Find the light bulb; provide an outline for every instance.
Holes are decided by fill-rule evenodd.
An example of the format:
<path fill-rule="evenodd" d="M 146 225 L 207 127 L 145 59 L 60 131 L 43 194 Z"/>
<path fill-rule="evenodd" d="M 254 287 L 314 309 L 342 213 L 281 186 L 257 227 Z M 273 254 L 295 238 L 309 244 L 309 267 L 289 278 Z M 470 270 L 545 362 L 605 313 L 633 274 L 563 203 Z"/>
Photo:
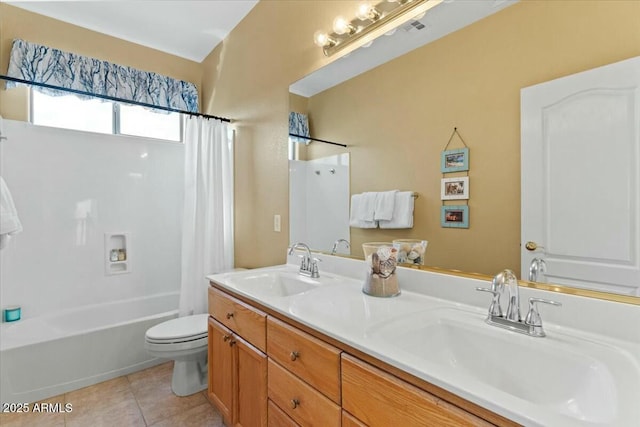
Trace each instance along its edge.
<path fill-rule="evenodd" d="M 331 44 L 331 38 L 324 32 L 320 31 L 316 31 L 314 34 L 314 42 L 317 46 L 322 47 L 323 47 L 327 46 Z"/>
<path fill-rule="evenodd" d="M 356 17 L 361 20 L 369 20 L 376 21 L 380 16 L 380 12 L 373 6 L 367 2 L 362 2 L 358 7 L 356 14 Z"/>
<path fill-rule="evenodd" d="M 355 28 L 342 16 L 339 16 L 334 19 L 333 24 L 333 30 L 335 33 L 340 35 L 348 33 L 351 34 L 355 32 Z"/>

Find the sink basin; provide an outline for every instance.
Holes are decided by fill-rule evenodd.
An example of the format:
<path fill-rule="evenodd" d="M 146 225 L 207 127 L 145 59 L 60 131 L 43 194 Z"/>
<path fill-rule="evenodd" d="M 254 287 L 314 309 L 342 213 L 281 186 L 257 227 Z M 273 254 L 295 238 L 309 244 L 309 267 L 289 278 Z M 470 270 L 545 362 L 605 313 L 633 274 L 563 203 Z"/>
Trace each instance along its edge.
<path fill-rule="evenodd" d="M 284 297 L 296 295 L 304 293 L 314 289 L 321 285 L 321 281 L 318 279 L 306 277 L 290 271 L 275 271 L 245 274 L 236 276 L 229 279 L 229 284 L 241 291 L 252 296 L 263 297 Z"/>
<path fill-rule="evenodd" d="M 637 366 L 625 352 L 610 345 L 553 334 L 545 338 L 535 338 L 514 333 L 484 324 L 482 315 L 457 309 L 447 308 L 405 316 L 389 321 L 370 329 L 370 336 L 382 338 L 399 353 L 410 356 L 410 360 L 422 360 L 435 375 L 448 379 L 459 378 L 462 384 L 469 384 L 481 393 L 488 387 L 554 413 L 573 421 L 614 424 L 622 412 L 639 414 L 636 405 L 620 390 L 634 390 L 636 398 L 640 393 L 640 374 Z"/>

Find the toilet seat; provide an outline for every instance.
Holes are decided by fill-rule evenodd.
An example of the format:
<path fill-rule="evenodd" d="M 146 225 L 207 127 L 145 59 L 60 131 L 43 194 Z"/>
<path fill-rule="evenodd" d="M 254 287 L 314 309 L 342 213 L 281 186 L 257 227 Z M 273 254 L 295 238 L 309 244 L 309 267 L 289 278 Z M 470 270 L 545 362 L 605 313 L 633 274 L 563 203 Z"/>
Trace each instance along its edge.
<path fill-rule="evenodd" d="M 146 331 L 145 337 L 146 343 L 161 345 L 179 344 L 184 343 L 185 347 L 192 348 L 206 344 L 208 322 L 207 324 L 208 314 L 200 314 L 173 319 L 154 326 Z"/>

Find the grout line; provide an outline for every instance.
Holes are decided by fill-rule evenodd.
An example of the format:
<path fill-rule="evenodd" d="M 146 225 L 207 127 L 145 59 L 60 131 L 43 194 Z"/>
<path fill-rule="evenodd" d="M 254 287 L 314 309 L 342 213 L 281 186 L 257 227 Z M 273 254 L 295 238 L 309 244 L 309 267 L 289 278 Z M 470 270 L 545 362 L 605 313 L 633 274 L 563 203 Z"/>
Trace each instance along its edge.
<path fill-rule="evenodd" d="M 126 378 L 128 385 L 129 390 L 134 399 L 140 413 L 142 417 L 144 423 L 146 427 L 150 426 L 149 425 L 146 418 L 144 413 L 141 407 L 135 392 L 134 392 L 130 378 L 129 378 L 131 374 L 127 374 L 129 375 L 126 375 Z"/>

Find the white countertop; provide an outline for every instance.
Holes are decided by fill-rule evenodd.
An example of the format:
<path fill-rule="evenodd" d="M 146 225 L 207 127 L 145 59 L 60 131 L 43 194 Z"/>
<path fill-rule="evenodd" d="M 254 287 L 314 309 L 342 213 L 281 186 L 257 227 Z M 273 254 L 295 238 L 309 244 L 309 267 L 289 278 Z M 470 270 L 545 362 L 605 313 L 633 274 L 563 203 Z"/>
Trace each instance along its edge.
<path fill-rule="evenodd" d="M 562 302 L 564 307 L 540 308 L 547 337 L 537 339 L 484 324 L 490 299 L 490 295 L 474 291 L 476 286 L 490 287 L 487 281 L 398 267 L 398 277 L 402 291 L 401 295 L 391 298 L 376 298 L 361 293 L 365 268 L 362 261 L 318 254 L 323 261 L 320 265 L 320 286 L 310 291 L 288 296 L 275 296 L 238 285 L 239 279 L 278 271 L 296 275 L 298 268 L 295 256 L 288 259 L 291 264 L 208 276 L 217 284 L 413 375 L 525 426 L 623 426 L 640 425 L 640 325 L 640 307 L 526 288 L 521 288 L 521 310 L 526 314 L 526 299 L 532 295 Z M 491 367 L 499 363 L 501 378 L 496 378 Z M 495 354 L 490 346 L 505 347 Z"/>

